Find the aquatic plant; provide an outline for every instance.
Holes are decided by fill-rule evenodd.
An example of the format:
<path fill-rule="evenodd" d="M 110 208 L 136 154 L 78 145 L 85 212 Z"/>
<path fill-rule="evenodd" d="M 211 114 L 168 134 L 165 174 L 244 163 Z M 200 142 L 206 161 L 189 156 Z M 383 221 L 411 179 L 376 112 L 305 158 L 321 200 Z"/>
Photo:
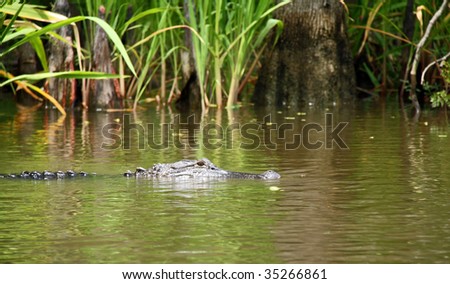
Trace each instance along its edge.
<path fill-rule="evenodd" d="M 7 42 L 11 42 L 8 46 L 1 50 L 0 59 L 26 43 L 30 43 L 34 48 L 45 71 L 38 74 L 25 74 L 16 77 L 12 74 L 4 70 L 0 72 L 1 76 L 8 78 L 7 81 L 0 83 L 0 88 L 13 82 L 25 88 L 26 92 L 35 97 L 39 94 L 49 101 L 63 114 L 66 114 L 61 105 L 50 95 L 35 85 L 36 81 L 53 77 L 70 78 L 84 78 L 101 79 L 117 77 L 116 75 L 94 72 L 90 72 L 84 71 L 81 63 L 82 53 L 78 40 L 74 43 L 70 43 L 77 49 L 80 71 L 48 73 L 48 67 L 46 55 L 42 41 L 42 37 L 53 37 L 59 40 L 63 40 L 53 31 L 63 26 L 86 20 L 94 22 L 103 28 L 115 46 L 132 73 L 135 73 L 134 68 L 128 55 L 120 39 L 113 29 L 104 21 L 96 17 L 80 16 L 69 18 L 59 14 L 44 10 L 39 6 L 16 2 L 4 3 L 0 6 L 0 45 Z M 45 26 L 39 26 L 35 21 L 47 23 Z"/>
<path fill-rule="evenodd" d="M 274 6 L 273 1 L 259 1 L 256 5 L 255 1 L 197 1 L 189 0 L 189 17 L 188 24 L 199 33 L 200 37 L 193 37 L 195 65 L 202 96 L 202 107 L 213 105 L 213 97 L 208 97 L 207 94 L 215 94 L 215 102 L 221 108 L 223 94 L 227 95 L 227 107 L 232 107 L 236 105 L 238 94 L 242 83 L 247 83 L 241 81 L 245 76 L 247 72 L 252 72 L 253 60 L 259 59 L 255 55 L 260 53 L 260 49 L 264 47 L 263 39 L 267 37 L 272 29 L 276 29 L 278 33 L 282 30 L 282 23 L 278 20 L 270 18 L 271 13 L 277 9 L 291 2 L 290 1 L 282 1 Z M 212 74 L 213 79 L 208 81 L 207 77 Z"/>

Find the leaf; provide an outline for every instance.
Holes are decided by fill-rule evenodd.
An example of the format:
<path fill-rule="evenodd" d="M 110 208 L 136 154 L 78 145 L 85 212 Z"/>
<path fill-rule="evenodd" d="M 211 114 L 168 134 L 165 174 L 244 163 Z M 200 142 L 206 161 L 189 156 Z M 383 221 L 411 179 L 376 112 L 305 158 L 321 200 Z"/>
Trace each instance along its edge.
<path fill-rule="evenodd" d="M 101 72 L 74 71 L 66 71 L 62 72 L 49 72 L 33 74 L 24 74 L 10 79 L 0 84 L 0 88 L 15 81 L 36 81 L 44 79 L 53 78 L 68 78 L 81 79 L 85 78 L 94 79 L 105 79 L 120 78 L 120 75 L 116 74 L 109 74 Z"/>
<path fill-rule="evenodd" d="M 19 11 L 18 17 L 22 18 L 26 18 L 26 19 L 39 21 L 53 23 L 67 19 L 67 17 L 63 15 L 49 11 L 38 9 L 39 6 L 27 4 L 20 4 L 18 3 L 8 4 L 0 8 L 0 12 L 7 14 L 14 15 Z"/>
<path fill-rule="evenodd" d="M 136 72 L 133 65 L 121 40 L 117 34 L 112 27 L 103 20 L 99 18 L 95 17 L 85 16 L 78 16 L 47 25 L 41 29 L 34 32 L 28 34 L 21 40 L 12 45 L 8 48 L 2 53 L 0 53 L 0 58 L 17 48 L 19 46 L 31 40 L 36 37 L 40 37 L 48 32 L 59 28 L 63 26 L 67 25 L 87 19 L 96 23 L 104 30 L 115 46 L 124 60 L 131 72 L 136 76 Z"/>
<path fill-rule="evenodd" d="M 384 1 L 381 1 L 369 14 L 368 20 L 366 24 L 366 27 L 363 39 L 360 47 L 357 53 L 358 55 L 361 54 L 362 51 L 369 36 L 369 32 L 372 24 L 381 7 L 384 3 Z"/>
<path fill-rule="evenodd" d="M 0 44 L 1 42 L 2 44 L 3 40 L 9 32 L 18 16 L 23 8 L 25 4 L 24 2 L 16 11 L 13 15 L 13 17 L 10 21 L 8 25 L 0 36 Z"/>
<path fill-rule="evenodd" d="M 38 87 L 29 83 L 25 83 L 27 82 L 23 83 L 29 88 L 40 94 L 52 103 L 61 113 L 64 117 L 66 114 L 66 113 L 64 109 L 59 103 L 57 100 L 47 93 L 42 90 Z"/>
<path fill-rule="evenodd" d="M 30 40 L 30 43 L 34 49 L 38 57 L 45 72 L 48 72 L 48 65 L 47 58 L 44 46 L 40 37 L 38 37 Z"/>
<path fill-rule="evenodd" d="M 85 18 L 93 21 L 98 24 L 101 28 L 103 28 L 106 33 L 112 42 L 113 42 L 115 49 L 116 47 L 120 54 L 123 58 L 128 67 L 133 74 L 133 75 L 137 77 L 137 75 L 133 65 L 122 42 L 120 38 L 112 27 L 102 19 L 95 17 L 91 17 L 89 16 Z"/>
<path fill-rule="evenodd" d="M 282 21 L 275 19 L 269 19 L 266 24 L 265 26 L 259 34 L 255 44 L 256 47 L 260 45 L 264 39 L 265 39 L 272 28 L 277 27 L 276 32 L 277 30 L 277 34 L 276 38 L 278 38 L 280 35 L 283 29 L 284 25 Z"/>
<path fill-rule="evenodd" d="M 32 32 L 36 31 L 36 29 L 34 28 L 22 28 L 12 33 L 7 34 L 4 38 L 2 42 L 3 43 L 7 42 L 14 39 L 18 37 L 21 37 L 26 35 Z"/>
<path fill-rule="evenodd" d="M 45 98 L 51 102 L 61 113 L 64 117 L 66 114 L 64 108 L 60 105 L 58 101 L 50 95 L 42 90 L 42 89 L 30 83 L 18 80 L 13 80 L 17 78 L 18 77 L 15 77 L 11 74 L 5 71 L 1 70 L 0 71 L 0 76 L 2 76 L 6 78 L 11 78 L 8 81 L 16 83 L 16 84 L 24 89 L 29 94 L 37 99 L 41 99 L 35 96 L 35 95 L 30 89 L 40 94 Z"/>
<path fill-rule="evenodd" d="M 122 32 L 122 36 L 128 29 L 128 26 L 142 18 L 146 17 L 146 16 L 162 12 L 167 9 L 165 8 L 154 8 L 142 12 L 131 18 L 121 27 Z"/>

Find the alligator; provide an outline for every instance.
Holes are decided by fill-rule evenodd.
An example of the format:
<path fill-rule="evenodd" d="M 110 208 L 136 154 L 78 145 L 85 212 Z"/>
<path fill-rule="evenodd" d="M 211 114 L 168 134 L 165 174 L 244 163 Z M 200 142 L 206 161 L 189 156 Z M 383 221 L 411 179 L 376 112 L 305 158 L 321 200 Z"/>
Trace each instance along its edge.
<path fill-rule="evenodd" d="M 204 178 L 227 179 L 257 179 L 270 180 L 279 179 L 280 175 L 276 172 L 271 170 L 266 171 L 260 174 L 249 173 L 229 171 L 221 169 L 211 162 L 209 159 L 204 158 L 199 160 L 183 160 L 172 163 L 161 163 L 155 164 L 152 168 L 146 169 L 139 166 L 134 172 L 129 170 L 123 174 L 125 177 L 132 178 L 132 177 L 139 178 Z M 96 174 L 89 174 L 83 171 L 79 172 L 69 170 L 64 172 L 60 171 L 53 172 L 49 171 L 37 172 L 39 171 L 24 171 L 18 174 L 0 174 L 0 178 L 11 178 L 43 180 L 60 179 L 79 177 L 85 177 Z"/>
<path fill-rule="evenodd" d="M 221 169 L 211 162 L 210 160 L 205 158 L 198 160 L 182 160 L 174 163 L 156 164 L 151 169 L 146 169 L 138 167 L 135 172 L 128 171 L 124 175 L 128 177 L 148 178 L 157 177 L 191 177 L 195 178 L 199 177 L 216 178 L 225 178 L 248 179 L 279 179 L 280 175 L 274 171 L 269 170 L 261 174 L 257 174 L 238 172 L 229 171 Z"/>
<path fill-rule="evenodd" d="M 45 170 L 41 172 L 37 171 L 22 171 L 21 173 L 11 174 L 0 174 L 0 178 L 21 179 L 47 180 L 56 179 L 60 179 L 78 177 L 76 176 L 86 177 L 90 175 L 96 175 L 94 174 L 89 174 L 83 171 L 79 172 L 76 172 L 72 170 L 68 170 L 64 172 L 62 171 L 56 171 L 54 172 Z"/>

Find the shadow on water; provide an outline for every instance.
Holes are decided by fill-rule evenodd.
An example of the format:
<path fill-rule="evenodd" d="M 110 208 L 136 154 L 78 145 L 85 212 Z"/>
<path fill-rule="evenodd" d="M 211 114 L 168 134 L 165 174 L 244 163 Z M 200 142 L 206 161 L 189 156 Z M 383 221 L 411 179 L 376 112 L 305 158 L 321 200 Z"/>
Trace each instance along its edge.
<path fill-rule="evenodd" d="M 417 123 L 406 120 L 400 110 L 381 108 L 375 104 L 346 109 L 262 110 L 244 109 L 222 113 L 217 111 L 204 117 L 176 114 L 167 109 L 133 113 L 70 113 L 63 121 L 53 112 L 16 110 L 13 114 L 0 110 L 0 172 L 19 172 L 23 170 L 81 170 L 97 173 L 94 177 L 80 179 L 45 181 L 3 179 L 0 183 L 0 263 L 290 263 L 448 263 L 450 253 L 449 200 L 450 176 L 448 170 L 449 150 L 448 123 L 436 113 L 425 113 Z M 223 169 L 259 173 L 271 168 L 279 172 L 283 178 L 275 181 L 233 180 L 138 180 L 123 178 L 122 173 L 137 166 L 150 167 L 155 163 L 206 157 Z"/>

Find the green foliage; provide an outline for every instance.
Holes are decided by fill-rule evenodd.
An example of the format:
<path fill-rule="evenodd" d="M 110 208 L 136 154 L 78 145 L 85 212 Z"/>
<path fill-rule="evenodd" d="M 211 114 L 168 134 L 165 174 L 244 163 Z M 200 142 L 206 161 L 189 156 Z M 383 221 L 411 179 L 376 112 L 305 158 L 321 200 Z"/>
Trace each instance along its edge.
<path fill-rule="evenodd" d="M 16 76 L 4 82 L 0 83 L 0 87 L 3 87 L 15 81 L 37 81 L 45 79 L 58 77 L 59 78 L 70 78 L 81 79 L 86 78 L 95 79 L 99 79 L 118 78 L 120 75 L 110 74 L 106 74 L 102 72 L 96 72 L 74 71 L 66 71 L 62 72 L 41 73 L 33 74 L 27 74 Z"/>
<path fill-rule="evenodd" d="M 432 105 L 432 107 L 442 107 L 446 106 L 450 107 L 450 94 L 446 91 L 445 90 L 441 90 L 432 94 L 430 98 Z"/>
<path fill-rule="evenodd" d="M 291 2 L 289 1 L 282 1 L 276 5 L 271 1 L 259 1 L 257 4 L 253 1 L 197 1 L 189 0 L 189 25 L 199 33 L 200 37 L 194 37 L 193 40 L 196 68 L 203 97 L 210 93 L 215 93 L 216 102 L 220 107 L 223 92 L 228 93 L 227 107 L 231 107 L 236 103 L 242 79 L 246 73 L 252 71 L 250 67 L 255 59 L 254 54 L 258 54 L 259 50 L 263 47 L 262 43 L 272 29 L 276 28 L 278 33 L 282 30 L 282 25 L 280 21 L 270 18 L 271 13 L 277 9 Z M 206 81 L 207 74 L 213 74 L 214 80 Z M 204 98 L 201 102 L 213 101 L 213 98 Z"/>
<path fill-rule="evenodd" d="M 182 87 L 183 54 L 192 51 L 201 93 L 202 107 L 226 105 L 233 108 L 236 104 L 238 95 L 252 73 L 262 51 L 266 47 L 265 40 L 272 31 L 281 32 L 284 25 L 278 20 L 271 18 L 272 12 L 290 2 L 269 0 L 255 1 L 220 0 L 216 1 L 180 0 L 173 1 L 167 0 L 150 1 L 132 0 L 125 3 L 120 1 L 77 0 L 81 16 L 69 18 L 45 10 L 40 6 L 20 3 L 15 0 L 2 2 L 0 6 L 0 43 L 9 43 L 1 50 L 0 58 L 8 54 L 22 44 L 28 42 L 32 44 L 44 69 L 44 74 L 48 74 L 48 64 L 44 44 L 45 39 L 51 36 L 63 41 L 53 31 L 59 27 L 79 22 L 83 23 L 83 50 L 78 39 L 71 43 L 77 50 L 78 72 L 74 77 L 84 76 L 92 78 L 98 76 L 87 73 L 87 66 L 92 65 L 92 47 L 96 25 L 100 25 L 107 33 L 113 46 L 112 57 L 118 71 L 122 90 L 128 99 L 134 97 L 134 106 L 145 97 L 157 91 L 156 97 L 164 104 L 167 100 L 167 95 L 179 94 Z M 404 34 L 403 26 L 407 1 L 379 0 L 358 0 L 349 5 L 349 34 L 355 57 L 359 59 L 358 71 L 366 74 L 367 80 L 379 90 L 395 89 L 406 77 L 402 69 L 404 50 L 413 50 L 423 34 L 425 27 L 440 4 L 432 0 L 416 0 L 414 8 L 416 19 L 414 36 L 410 39 Z M 450 16 L 446 16 L 438 21 L 425 48 L 426 56 L 424 66 L 447 53 Z M 434 105 L 446 104 L 444 93 L 436 92 L 431 99 Z M 97 17 L 100 4 L 106 7 L 106 20 Z M 188 30 L 191 35 L 192 45 L 185 38 Z M 440 84 L 432 80 L 431 85 Z M 126 74 L 135 75 L 127 78 Z"/>
<path fill-rule="evenodd" d="M 16 77 L 9 73 L 1 70 L 0 75 L 10 79 L 0 85 L 1 86 L 14 82 L 26 88 L 30 95 L 34 95 L 31 90 L 40 94 L 56 106 L 61 113 L 65 114 L 64 110 L 57 101 L 34 85 L 28 82 L 32 81 L 46 79 L 53 77 L 105 79 L 112 76 L 102 73 L 81 71 L 54 73 L 48 73 L 48 67 L 46 55 L 42 41 L 43 36 L 57 36 L 53 31 L 63 26 L 73 24 L 80 21 L 91 21 L 102 27 L 111 40 L 132 73 L 136 74 L 133 65 L 121 40 L 114 30 L 104 21 L 96 17 L 91 17 L 81 16 L 69 18 L 52 12 L 40 9 L 40 6 L 25 4 L 20 4 L 19 1 L 11 1 L 0 6 L 0 17 L 2 25 L 0 27 L 0 45 L 9 41 L 13 42 L 6 47 L 1 49 L 0 59 L 25 43 L 30 43 L 34 48 L 46 73 L 36 74 L 26 74 Z M 36 22 L 31 21 L 45 22 L 50 24 L 43 26 L 38 26 Z M 12 15 L 12 19 L 7 19 L 7 15 Z M 81 54 L 80 47 L 77 54 Z"/>
<path fill-rule="evenodd" d="M 407 38 L 403 29 L 407 1 L 381 0 L 360 0 L 353 4 L 348 4 L 350 21 L 348 34 L 353 48 L 353 54 L 358 60 L 357 72 L 365 74 L 377 91 L 397 90 L 400 83 L 406 79 L 408 70 L 404 70 L 405 65 L 411 62 L 411 58 L 403 58 L 405 50 L 414 50 L 431 18 L 440 5 L 442 1 L 424 0 L 416 0 L 414 4 L 414 11 L 415 21 L 413 38 Z M 450 28 L 450 16 L 440 18 L 433 29 L 424 51 L 427 55 L 422 63 L 424 67 L 437 58 L 444 56 L 448 52 Z"/>
<path fill-rule="evenodd" d="M 380 0 L 374 1 L 364 0 L 357 2 L 360 4 L 353 4 L 349 5 L 351 19 L 353 19 L 349 27 L 349 37 L 352 44 L 354 55 L 360 58 L 364 62 L 357 71 L 366 73 L 374 86 L 386 88 L 388 85 L 392 86 L 399 82 L 399 75 L 401 72 L 401 67 L 396 60 L 401 58 L 401 53 L 403 48 L 411 48 L 411 43 L 402 32 L 402 26 L 406 5 L 406 1 L 397 2 L 388 0 Z"/>
<path fill-rule="evenodd" d="M 184 20 L 177 2 L 164 0 L 154 1 L 143 1 L 133 0 L 125 3 L 118 1 L 108 1 L 104 2 L 95 0 L 84 1 L 79 0 L 78 4 L 82 14 L 90 16 L 97 15 L 98 7 L 103 4 L 106 8 L 107 20 L 120 36 L 127 47 L 127 51 L 132 59 L 137 76 L 132 78 L 127 82 L 121 80 L 121 89 L 127 98 L 134 96 L 135 106 L 144 95 L 150 92 L 152 86 L 159 86 L 161 90 L 161 96 L 165 95 L 166 73 L 170 72 L 172 84 L 172 93 L 177 85 L 180 62 L 176 51 L 182 48 L 182 37 L 183 29 L 182 25 Z M 93 42 L 95 26 L 84 26 L 87 52 L 92 50 L 90 46 Z M 128 70 L 125 70 L 118 54 L 113 50 L 113 61 L 119 62 L 119 74 L 126 74 Z M 161 79 L 157 81 L 158 74 Z M 88 59 L 93 57 L 88 55 Z"/>
<path fill-rule="evenodd" d="M 0 58 L 12 51 L 23 44 L 29 42 L 38 38 L 60 27 L 81 21 L 88 20 L 94 22 L 103 28 L 115 46 L 123 57 L 131 72 L 136 73 L 130 59 L 127 54 L 126 50 L 117 34 L 115 32 L 106 22 L 99 18 L 95 17 L 81 16 L 76 16 L 78 17 L 67 18 L 48 25 L 44 27 L 40 27 L 28 32 L 22 39 L 16 42 L 6 49 L 0 54 Z"/>
<path fill-rule="evenodd" d="M 432 107 L 450 107 L 450 94 L 447 89 L 446 91 L 445 89 L 432 93 L 430 97 L 430 98 L 432 105 Z M 448 62 L 443 62 L 441 70 L 441 74 L 447 86 L 447 88 L 450 84 L 450 63 Z"/>
<path fill-rule="evenodd" d="M 223 93 L 228 95 L 228 106 L 235 104 L 244 76 L 253 70 L 251 67 L 258 53 L 264 45 L 264 40 L 274 28 L 279 33 L 282 28 L 281 22 L 269 17 L 273 11 L 290 2 L 285 0 L 276 5 L 273 0 L 255 1 L 198 1 L 194 0 L 178 1 L 161 0 L 157 1 L 140 1 L 135 0 L 124 4 L 114 1 L 104 3 L 109 16 L 107 20 L 125 40 L 130 56 L 134 57 L 134 66 L 138 73 L 137 78 L 133 78 L 124 89 L 129 90 L 127 97 L 134 95 L 135 104 L 151 91 L 152 86 L 157 86 L 159 90 L 158 98 L 164 103 L 166 99 L 166 94 L 170 88 L 170 97 L 175 93 L 179 93 L 182 58 L 188 52 L 192 52 L 201 94 L 202 108 L 216 104 L 221 106 Z M 92 16 L 97 14 L 97 9 L 101 2 L 96 0 L 84 1 L 78 0 L 83 14 Z M 87 27 L 86 43 L 92 41 L 92 28 Z M 185 40 L 187 31 L 191 34 L 192 43 Z M 127 15 L 131 8 L 132 15 Z M 185 1 L 188 4 L 184 10 Z"/>

